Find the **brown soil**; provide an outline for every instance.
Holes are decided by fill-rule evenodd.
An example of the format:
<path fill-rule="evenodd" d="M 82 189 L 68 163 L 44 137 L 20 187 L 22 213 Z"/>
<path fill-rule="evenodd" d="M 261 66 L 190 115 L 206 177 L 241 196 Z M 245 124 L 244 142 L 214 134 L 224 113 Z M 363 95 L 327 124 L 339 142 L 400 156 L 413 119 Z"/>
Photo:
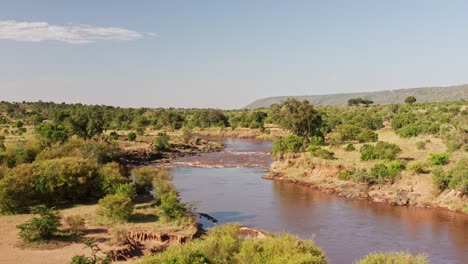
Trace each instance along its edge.
<path fill-rule="evenodd" d="M 460 192 L 452 190 L 447 190 L 441 193 L 436 190 L 431 181 L 430 175 L 425 174 L 411 175 L 404 174 L 401 179 L 392 184 L 386 184 L 369 186 L 351 181 L 347 181 L 338 179 L 338 175 L 341 170 L 346 168 L 341 165 L 329 164 L 325 161 L 311 158 L 305 153 L 303 154 L 291 155 L 286 158 L 275 160 L 270 167 L 269 172 L 262 178 L 267 179 L 294 183 L 318 189 L 328 193 L 334 193 L 341 196 L 360 199 L 367 199 L 376 202 L 382 202 L 401 206 L 412 205 L 420 207 L 433 208 L 442 208 L 463 213 L 467 213 L 465 208 L 468 208 L 468 197 Z"/>

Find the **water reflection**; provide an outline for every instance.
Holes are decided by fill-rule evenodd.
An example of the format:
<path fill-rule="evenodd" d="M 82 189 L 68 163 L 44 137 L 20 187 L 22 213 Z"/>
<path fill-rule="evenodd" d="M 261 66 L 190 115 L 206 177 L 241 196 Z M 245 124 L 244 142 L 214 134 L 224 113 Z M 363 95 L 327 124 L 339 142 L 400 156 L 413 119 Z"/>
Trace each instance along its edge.
<path fill-rule="evenodd" d="M 304 238 L 313 238 L 326 252 L 332 263 L 350 263 L 372 251 L 409 250 L 416 253 L 421 252 L 428 253 L 433 263 L 464 263 L 468 258 L 468 216 L 446 211 L 425 209 L 412 207 L 397 207 L 379 203 L 344 198 L 318 191 L 310 188 L 288 183 L 268 181 L 260 178 L 269 162 L 267 154 L 269 143 L 253 142 L 245 140 L 229 140 L 224 155 L 241 156 L 242 164 L 258 160 L 258 154 L 249 155 L 245 152 L 257 153 L 262 152 L 266 163 L 248 168 L 243 167 L 203 168 L 181 167 L 172 169 L 175 177 L 174 181 L 180 192 L 184 201 L 201 201 L 199 210 L 213 216 L 222 223 L 237 222 L 252 227 L 277 232 L 285 231 L 294 233 Z M 216 159 L 210 156 L 217 153 L 209 153 L 195 158 L 201 163 L 211 163 Z M 232 154 L 238 151 L 245 154 Z"/>

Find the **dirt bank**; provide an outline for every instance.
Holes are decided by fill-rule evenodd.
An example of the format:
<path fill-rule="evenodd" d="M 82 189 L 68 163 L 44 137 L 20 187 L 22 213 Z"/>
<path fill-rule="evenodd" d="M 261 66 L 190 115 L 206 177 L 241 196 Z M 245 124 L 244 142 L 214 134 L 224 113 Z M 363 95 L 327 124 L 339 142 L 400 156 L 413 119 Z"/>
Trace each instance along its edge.
<path fill-rule="evenodd" d="M 347 168 L 341 165 L 330 164 L 323 160 L 311 158 L 306 153 L 302 154 L 291 155 L 285 158 L 275 160 L 271 165 L 267 174 L 263 177 L 264 179 L 275 180 L 294 183 L 318 189 L 328 193 L 334 193 L 341 196 L 360 199 L 366 199 L 376 202 L 384 202 L 394 205 L 405 206 L 409 205 L 430 208 L 442 208 L 467 214 L 468 202 L 468 197 L 460 192 L 452 190 L 447 190 L 443 192 L 439 192 L 432 183 L 431 175 L 425 174 L 410 175 L 406 172 L 403 172 L 401 178 L 392 184 L 380 184 L 369 186 L 366 184 L 358 183 L 348 180 L 341 180 L 337 178 L 340 171 Z"/>

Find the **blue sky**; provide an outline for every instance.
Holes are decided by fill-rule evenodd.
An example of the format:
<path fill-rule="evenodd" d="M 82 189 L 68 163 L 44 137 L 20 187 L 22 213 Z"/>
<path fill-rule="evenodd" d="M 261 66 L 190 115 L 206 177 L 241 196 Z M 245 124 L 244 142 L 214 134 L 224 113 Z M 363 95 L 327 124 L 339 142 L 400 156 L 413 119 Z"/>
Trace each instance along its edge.
<path fill-rule="evenodd" d="M 75 102 L 140 107 L 196 107 L 239 108 L 256 99 L 271 96 L 340 93 L 468 83 L 468 1 L 252 1 L 141 1 L 128 1 L 2 0 L 0 7 L 0 100 Z"/>

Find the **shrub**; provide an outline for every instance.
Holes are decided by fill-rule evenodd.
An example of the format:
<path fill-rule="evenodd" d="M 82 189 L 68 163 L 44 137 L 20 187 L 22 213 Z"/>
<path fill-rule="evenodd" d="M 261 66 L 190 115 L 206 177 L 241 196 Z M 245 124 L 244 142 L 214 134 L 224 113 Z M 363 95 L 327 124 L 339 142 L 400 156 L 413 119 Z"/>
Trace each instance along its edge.
<path fill-rule="evenodd" d="M 313 136 L 311 137 L 310 138 L 310 145 L 317 146 L 319 146 L 324 145 L 324 141 L 323 137 L 317 136 Z"/>
<path fill-rule="evenodd" d="M 71 264 L 108 264 L 112 263 L 112 255 L 113 254 L 109 253 L 102 257 L 97 255 L 103 251 L 98 247 L 98 246 L 95 241 L 94 241 L 90 239 L 87 239 L 83 241 L 83 242 L 87 248 L 91 249 L 91 256 L 80 255 L 76 255 L 72 257 Z"/>
<path fill-rule="evenodd" d="M 394 160 L 401 151 L 401 149 L 396 145 L 391 143 L 383 142 L 379 142 L 374 146 L 366 144 L 361 147 L 360 151 L 362 160 L 387 159 L 390 160 Z"/>
<path fill-rule="evenodd" d="M 353 172 L 349 170 L 344 170 L 340 171 L 340 172 L 338 176 L 338 179 L 343 180 L 350 180 L 353 174 Z"/>
<path fill-rule="evenodd" d="M 139 167 L 141 168 L 136 168 L 131 171 L 131 176 L 133 184 L 135 185 L 136 191 L 139 194 L 149 193 L 150 190 L 151 192 L 152 185 L 154 178 L 158 175 L 158 171 L 156 169 L 149 167 Z"/>
<path fill-rule="evenodd" d="M 334 159 L 334 153 L 320 147 L 314 146 L 310 146 L 309 145 L 308 150 L 313 157 L 319 157 L 323 159 L 327 159 L 329 160 Z"/>
<path fill-rule="evenodd" d="M 97 213 L 101 216 L 105 217 L 106 219 L 118 221 L 127 221 L 131 215 L 133 211 L 133 207 L 132 203 L 131 198 L 123 195 L 113 194 L 115 195 L 108 195 L 98 201 L 99 207 Z"/>
<path fill-rule="evenodd" d="M 190 128 L 186 127 L 184 127 L 180 130 L 182 130 L 182 138 L 185 144 L 188 144 L 193 137 L 193 134 Z"/>
<path fill-rule="evenodd" d="M 154 139 L 154 143 L 153 146 L 154 150 L 159 151 L 169 151 L 171 148 L 171 146 L 169 142 L 170 138 L 166 133 L 161 133 Z"/>
<path fill-rule="evenodd" d="M 34 217 L 26 222 L 17 226 L 19 230 L 19 237 L 22 241 L 29 242 L 33 242 L 42 241 L 50 239 L 57 233 L 60 226 L 60 220 L 61 218 L 57 211 L 44 205 L 39 205 L 30 208 L 31 213 L 40 215 L 38 217 Z"/>
<path fill-rule="evenodd" d="M 105 164 L 98 169 L 98 178 L 100 190 L 102 195 L 104 196 L 108 194 L 115 194 L 117 187 L 120 185 L 128 182 L 128 179 L 124 177 L 121 173 L 121 169 L 119 164 L 115 162 Z"/>
<path fill-rule="evenodd" d="M 110 231 L 110 244 L 113 245 L 122 245 L 126 242 L 128 235 L 128 230 L 126 227 L 120 226 L 119 226 L 112 228 Z"/>
<path fill-rule="evenodd" d="M 83 231 L 85 228 L 85 219 L 83 216 L 79 215 L 71 215 L 66 217 L 65 218 L 64 220 L 67 225 L 68 225 L 70 233 L 73 235 L 81 235 Z"/>
<path fill-rule="evenodd" d="M 409 163 L 408 162 L 407 169 L 408 171 L 419 174 L 428 172 L 427 171 L 427 163 L 422 161 L 413 161 Z"/>
<path fill-rule="evenodd" d="M 378 139 L 378 134 L 370 130 L 366 129 L 364 129 L 356 136 L 356 140 L 357 140 L 362 143 L 363 142 L 376 142 Z"/>
<path fill-rule="evenodd" d="M 136 190 L 135 185 L 127 183 L 126 184 L 122 184 L 118 185 L 116 189 L 114 194 L 118 195 L 122 195 L 128 197 L 132 200 L 133 200 L 136 198 L 137 194 Z"/>
<path fill-rule="evenodd" d="M 420 150 L 421 150 L 425 149 L 426 145 L 426 142 L 424 141 L 417 141 L 416 144 L 416 148 Z"/>
<path fill-rule="evenodd" d="M 430 154 L 428 159 L 431 165 L 444 165 L 448 164 L 449 160 L 449 156 L 451 156 L 447 153 L 441 153 L 435 154 L 437 153 L 433 153 L 431 154 Z"/>
<path fill-rule="evenodd" d="M 468 158 L 464 158 L 460 160 L 459 160 L 455 166 L 451 169 L 449 171 L 450 182 L 449 183 L 449 188 L 454 189 L 460 191 L 464 194 L 468 194 Z"/>
<path fill-rule="evenodd" d="M 113 140 L 117 140 L 119 139 L 119 135 L 116 131 L 112 131 L 111 133 L 110 131 L 110 135 L 109 133 L 111 139 Z"/>
<path fill-rule="evenodd" d="M 161 217 L 171 220 L 179 220 L 185 215 L 188 210 L 186 204 L 181 203 L 180 199 L 179 194 L 173 185 L 170 181 L 163 179 L 159 178 L 154 180 L 154 187 L 153 191 L 156 198 L 156 203 L 161 210 Z"/>
<path fill-rule="evenodd" d="M 285 234 L 274 237 L 268 236 L 261 239 L 252 239 L 239 236 L 239 230 L 240 226 L 231 224 L 211 228 L 206 236 L 188 243 L 168 248 L 166 251 L 146 257 L 142 260 L 142 263 L 158 263 L 167 264 L 171 263 L 186 264 L 229 263 L 252 263 L 256 264 L 265 263 L 299 263 L 322 264 L 328 263 L 324 252 L 311 241 L 307 241 L 301 240 L 297 237 L 289 234 Z"/>
<path fill-rule="evenodd" d="M 349 144 L 345 147 L 345 151 L 352 151 L 356 150 L 355 146 L 351 143 Z"/>
<path fill-rule="evenodd" d="M 404 252 L 378 252 L 376 253 L 372 253 L 359 260 L 358 260 L 356 264 L 384 264 L 388 263 L 409 264 L 429 264 L 428 260 L 426 255 L 421 254 L 416 256 L 410 253 Z"/>
<path fill-rule="evenodd" d="M 127 136 L 129 141 L 135 141 L 137 137 L 137 134 L 134 132 L 129 132 Z"/>
<path fill-rule="evenodd" d="M 400 136 L 405 138 L 418 136 L 421 132 L 421 127 L 416 125 L 408 125 L 401 128 L 396 131 Z"/>
<path fill-rule="evenodd" d="M 376 164 L 371 168 L 370 177 L 371 175 L 370 182 L 371 183 L 378 183 L 393 182 L 395 179 L 399 174 L 402 169 L 404 169 L 404 165 L 399 161 L 392 161 L 394 162 Z"/>
<path fill-rule="evenodd" d="M 281 155 L 285 153 L 297 153 L 303 151 L 303 148 L 304 138 L 299 136 L 294 135 L 290 135 L 285 137 L 280 138 L 273 143 L 272 150 L 272 154 L 276 156 L 277 155 Z"/>

